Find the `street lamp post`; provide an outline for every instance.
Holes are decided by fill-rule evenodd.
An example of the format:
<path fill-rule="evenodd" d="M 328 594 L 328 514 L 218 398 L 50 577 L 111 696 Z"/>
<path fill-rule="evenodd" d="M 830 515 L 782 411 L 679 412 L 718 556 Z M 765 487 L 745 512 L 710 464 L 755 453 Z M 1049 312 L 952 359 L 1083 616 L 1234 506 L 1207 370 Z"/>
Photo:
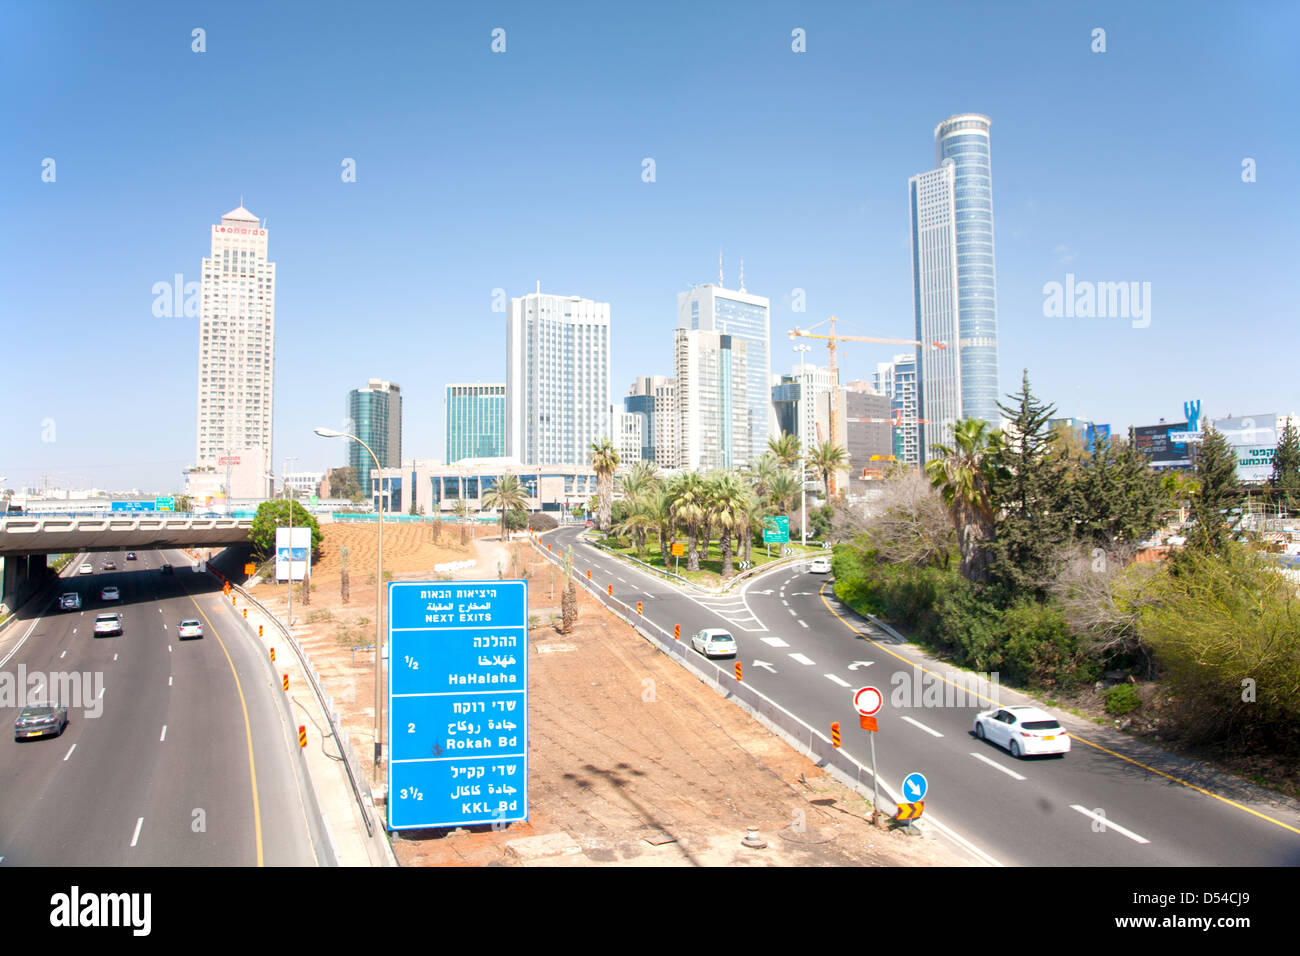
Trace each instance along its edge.
<path fill-rule="evenodd" d="M 801 545 L 806 549 L 806 467 L 805 454 L 806 450 L 804 421 L 806 416 L 803 404 L 805 400 L 803 382 L 809 380 L 805 373 L 801 376 L 800 391 L 800 410 L 798 426 L 800 443 L 800 457 L 799 461 L 800 475 Z M 792 347 L 796 353 L 806 353 L 812 349 L 809 345 L 799 344 Z M 801 367 L 806 365 L 806 357 L 801 355 L 800 362 Z"/>
<path fill-rule="evenodd" d="M 345 438 L 356 441 L 365 449 L 372 459 L 379 476 L 379 494 L 377 500 L 377 523 L 378 527 L 376 593 L 375 640 L 374 707 L 374 770 L 377 778 L 379 770 L 382 749 L 381 736 L 381 717 L 382 703 L 381 682 L 382 632 L 381 625 L 383 601 L 382 537 L 383 519 L 382 469 L 376 456 L 371 448 L 357 436 L 329 428 L 317 427 L 314 432 L 319 436 L 329 438 Z"/>

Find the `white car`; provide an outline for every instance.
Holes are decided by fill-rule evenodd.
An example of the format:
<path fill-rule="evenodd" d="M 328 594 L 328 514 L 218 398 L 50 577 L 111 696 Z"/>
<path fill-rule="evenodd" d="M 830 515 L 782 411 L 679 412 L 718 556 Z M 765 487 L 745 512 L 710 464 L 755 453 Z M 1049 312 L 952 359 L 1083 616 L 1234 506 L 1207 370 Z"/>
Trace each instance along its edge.
<path fill-rule="evenodd" d="M 102 635 L 119 635 L 123 634 L 122 615 L 117 612 L 108 612 L 97 615 L 93 627 L 93 633 L 96 638 Z"/>
<path fill-rule="evenodd" d="M 106 601 L 116 601 L 120 599 L 120 594 L 118 586 L 106 586 L 101 591 L 101 600 Z"/>
<path fill-rule="evenodd" d="M 203 638 L 203 630 L 200 622 L 196 619 L 184 619 L 178 625 L 178 639 L 197 638 Z"/>
<path fill-rule="evenodd" d="M 829 574 L 832 570 L 831 565 L 831 559 L 820 557 L 812 561 L 809 567 L 809 573 Z"/>
<path fill-rule="evenodd" d="M 1045 711 L 1033 706 L 1021 705 L 994 709 L 978 713 L 974 719 L 974 732 L 977 738 L 990 741 L 1007 749 L 1012 757 L 1052 754 L 1063 756 L 1070 751 L 1070 738 L 1059 722 Z"/>
<path fill-rule="evenodd" d="M 694 633 L 691 638 L 691 645 L 698 652 L 707 657 L 714 657 L 733 656 L 737 654 L 737 646 L 733 636 L 724 629 L 716 628 L 707 628 Z"/>
<path fill-rule="evenodd" d="M 86 563 L 82 563 L 79 569 L 79 574 L 89 574 L 93 573 L 93 567 L 91 563 L 87 562 Z"/>

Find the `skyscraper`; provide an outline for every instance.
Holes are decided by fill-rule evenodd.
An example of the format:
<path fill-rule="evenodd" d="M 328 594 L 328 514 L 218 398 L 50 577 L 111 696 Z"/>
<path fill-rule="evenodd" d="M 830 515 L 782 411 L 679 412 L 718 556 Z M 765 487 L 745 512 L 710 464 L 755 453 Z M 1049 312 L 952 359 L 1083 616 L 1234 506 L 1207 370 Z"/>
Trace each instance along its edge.
<path fill-rule="evenodd" d="M 720 285 L 705 284 L 678 294 L 678 329 L 714 331 L 744 341 L 746 370 L 746 427 L 749 445 L 743 454 L 744 461 L 752 461 L 767 450 L 767 440 L 775 434 L 775 414 L 771 403 L 770 338 L 770 300 L 745 292 L 742 272 L 741 289 L 729 291 Z"/>
<path fill-rule="evenodd" d="M 511 300 L 507 323 L 506 441 L 507 453 L 524 464 L 588 465 L 591 445 L 603 438 L 612 438 L 611 405 L 612 393 L 610 305 L 574 296 L 543 294 L 538 283 L 538 292 Z"/>
<path fill-rule="evenodd" d="M 264 468 L 272 461 L 275 264 L 267 260 L 268 235 L 256 216 L 241 206 L 222 216 L 220 224 L 211 226 L 211 256 L 202 260 L 202 272 L 198 377 L 197 464 L 214 466 L 239 456 L 240 451 L 257 448 Z"/>
<path fill-rule="evenodd" d="M 678 441 L 679 421 L 675 380 L 661 375 L 637 377 L 624 400 L 624 411 L 638 415 L 642 420 L 642 460 L 652 461 L 660 468 L 676 468 L 679 454 Z"/>
<path fill-rule="evenodd" d="M 978 418 L 996 424 L 999 420 L 998 395 L 996 289 L 990 149 L 990 118 L 977 114 L 958 114 L 935 127 L 936 169 L 909 179 L 915 311 L 917 340 L 945 342 L 947 349 L 917 346 L 919 416 L 930 422 L 921 427 L 920 455 L 923 462 L 932 443 L 949 441 L 951 426 L 958 418 Z"/>
<path fill-rule="evenodd" d="M 445 463 L 450 464 L 465 458 L 492 458 L 505 456 L 506 383 L 475 384 L 447 384 L 446 389 L 446 452 Z"/>
<path fill-rule="evenodd" d="M 895 455 L 900 461 L 913 465 L 921 464 L 920 441 L 917 408 L 917 389 L 916 354 L 896 354 L 892 362 L 878 363 L 874 381 L 876 391 L 889 397 L 891 412 L 900 420 L 900 426 L 895 429 Z"/>
<path fill-rule="evenodd" d="M 378 460 L 381 468 L 401 467 L 402 405 L 400 387 L 394 383 L 372 378 L 366 386 L 349 391 L 348 416 L 356 430 L 354 434 L 369 446 Z M 348 464 L 354 468 L 360 487 L 366 490 L 374 462 L 364 448 L 356 442 L 348 442 Z"/>
<path fill-rule="evenodd" d="M 680 421 L 679 436 L 680 445 L 679 466 L 684 469 L 705 472 L 717 469 L 738 469 L 749 465 L 751 448 L 751 406 L 748 393 L 747 341 L 743 338 L 706 330 L 677 328 L 674 341 L 675 373 Z M 765 405 L 771 404 L 764 388 Z"/>

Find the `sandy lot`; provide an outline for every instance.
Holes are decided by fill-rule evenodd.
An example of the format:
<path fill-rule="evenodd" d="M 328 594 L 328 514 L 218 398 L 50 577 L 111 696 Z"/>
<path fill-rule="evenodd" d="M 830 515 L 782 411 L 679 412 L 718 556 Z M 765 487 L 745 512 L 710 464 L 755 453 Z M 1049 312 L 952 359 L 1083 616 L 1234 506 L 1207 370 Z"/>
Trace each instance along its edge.
<path fill-rule="evenodd" d="M 558 634 L 560 574 L 526 544 L 501 545 L 490 528 L 462 548 L 457 530 L 445 525 L 436 544 L 428 525 L 385 525 L 385 569 L 396 579 L 434 578 L 433 565 L 472 558 L 478 563 L 455 577 L 496 579 L 498 564 L 507 576 L 529 576 L 533 627 L 530 634 L 531 676 L 530 822 L 499 829 L 407 831 L 393 839 L 402 865 L 877 865 L 965 865 L 936 841 L 868 825 L 866 800 L 830 778 L 739 709 L 677 665 L 579 589 L 580 619 L 572 635 Z M 295 601 L 296 632 L 333 696 L 358 755 L 372 752 L 373 650 L 353 648 L 373 639 L 375 526 L 324 525 L 325 538 L 309 609 Z M 252 593 L 283 617 L 286 587 L 262 583 Z M 340 601 L 338 547 L 350 547 L 351 596 L 346 606 Z M 756 827 L 766 849 L 751 849 L 741 844 L 749 827 Z"/>

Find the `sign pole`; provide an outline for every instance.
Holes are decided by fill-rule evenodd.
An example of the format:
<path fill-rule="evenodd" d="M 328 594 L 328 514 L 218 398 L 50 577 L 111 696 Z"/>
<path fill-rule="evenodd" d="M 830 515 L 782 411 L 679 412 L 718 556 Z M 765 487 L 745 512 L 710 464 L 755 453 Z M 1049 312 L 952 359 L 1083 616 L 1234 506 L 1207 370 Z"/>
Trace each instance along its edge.
<path fill-rule="evenodd" d="M 873 798 L 871 824 L 875 826 L 878 820 L 878 783 L 875 748 L 874 744 L 875 738 L 875 733 L 870 733 L 870 748 L 872 772 L 873 784 Z"/>

